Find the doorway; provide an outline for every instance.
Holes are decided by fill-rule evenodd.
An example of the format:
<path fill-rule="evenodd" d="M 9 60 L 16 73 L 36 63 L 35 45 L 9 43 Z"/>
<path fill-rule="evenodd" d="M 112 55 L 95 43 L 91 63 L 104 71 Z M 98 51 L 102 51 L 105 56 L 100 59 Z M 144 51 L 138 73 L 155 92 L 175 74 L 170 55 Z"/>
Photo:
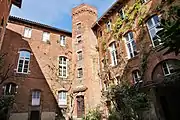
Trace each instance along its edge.
<path fill-rule="evenodd" d="M 38 111 L 31 111 L 30 116 L 30 120 L 40 120 L 40 112 Z"/>
<path fill-rule="evenodd" d="M 158 88 L 158 93 L 160 105 L 163 113 L 166 120 L 179 120 L 180 118 L 179 119 L 180 112 L 179 107 L 180 109 L 180 87 L 165 87 L 163 88 Z"/>

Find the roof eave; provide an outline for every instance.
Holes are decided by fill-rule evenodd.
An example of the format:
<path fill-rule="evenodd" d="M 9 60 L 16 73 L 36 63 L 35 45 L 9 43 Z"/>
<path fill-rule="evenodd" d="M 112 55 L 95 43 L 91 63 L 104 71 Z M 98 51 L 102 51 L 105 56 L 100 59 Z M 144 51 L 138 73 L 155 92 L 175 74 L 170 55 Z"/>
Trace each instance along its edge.
<path fill-rule="evenodd" d="M 118 5 L 122 3 L 122 0 L 117 0 L 104 14 L 92 25 L 92 29 L 94 29 L 97 25 L 98 27 L 98 25 L 102 20 L 103 22 L 103 18 L 104 20 L 108 15 L 109 17 L 110 13 L 112 13 L 114 9 L 115 9 L 120 6 Z"/>
<path fill-rule="evenodd" d="M 46 29 L 53 30 L 51 31 L 61 32 L 65 34 L 66 34 L 71 37 L 72 35 L 72 33 L 68 31 L 60 29 L 50 26 L 36 22 L 21 18 L 13 16 L 10 16 L 9 18 L 9 22 L 16 22 L 23 23 L 28 25 L 40 27 Z"/>
<path fill-rule="evenodd" d="M 18 7 L 21 8 L 22 4 L 22 0 L 12 0 L 12 4 L 13 4 Z"/>

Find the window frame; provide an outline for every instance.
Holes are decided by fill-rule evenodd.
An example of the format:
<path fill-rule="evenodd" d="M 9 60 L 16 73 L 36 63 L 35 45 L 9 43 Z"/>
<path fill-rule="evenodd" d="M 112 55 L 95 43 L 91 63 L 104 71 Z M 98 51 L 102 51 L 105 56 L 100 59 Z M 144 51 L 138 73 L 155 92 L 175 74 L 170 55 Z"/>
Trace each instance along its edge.
<path fill-rule="evenodd" d="M 154 34 L 157 35 L 157 32 L 161 29 L 157 29 L 157 26 L 161 25 L 160 24 L 160 17 L 159 16 L 161 15 L 153 15 L 155 16 L 151 16 L 146 22 L 146 24 L 148 31 L 149 36 L 152 43 L 153 47 L 157 47 L 157 46 L 161 45 L 160 40 L 161 39 L 154 40 L 152 39 L 156 36 L 152 37 L 152 35 L 150 31 L 154 29 L 156 33 Z M 159 22 L 155 24 L 155 20 L 153 19 L 154 17 L 158 17 Z M 153 26 L 149 27 L 151 26 L 147 23 L 150 21 L 152 22 Z M 158 41 L 160 43 L 157 45 L 155 45 L 155 41 Z"/>
<path fill-rule="evenodd" d="M 133 82 L 136 84 L 136 83 L 140 83 L 143 82 L 141 78 L 140 71 L 139 70 L 136 70 L 132 71 Z M 135 77 L 136 75 L 137 77 L 138 78 Z"/>
<path fill-rule="evenodd" d="M 76 37 L 77 43 L 81 43 L 82 39 L 82 35 L 81 34 L 77 36 Z"/>
<path fill-rule="evenodd" d="M 144 4 L 150 1 L 151 0 L 141 0 L 142 4 Z"/>
<path fill-rule="evenodd" d="M 25 26 L 24 31 L 23 37 L 27 38 L 31 38 L 32 36 L 32 28 L 28 27 L 26 27 Z M 27 30 L 28 31 L 26 31 L 26 30 Z M 27 35 L 26 33 L 27 32 Z"/>
<path fill-rule="evenodd" d="M 84 99 L 85 101 L 84 96 L 80 95 L 82 96 L 78 96 L 76 97 L 77 109 L 77 118 L 82 118 L 84 116 L 85 112 L 85 106 L 84 101 L 85 103 Z"/>
<path fill-rule="evenodd" d="M 67 106 L 67 91 L 59 91 L 58 94 L 58 105 L 61 106 Z"/>
<path fill-rule="evenodd" d="M 167 63 L 171 61 L 164 61 L 161 66 L 163 71 L 164 76 L 167 76 L 172 74 L 174 72 L 171 72 L 171 69 L 170 64 Z M 168 73 L 166 75 L 163 65 L 163 64 L 167 67 L 165 69 L 167 69 Z M 173 69 L 173 68 L 172 67 L 172 69 Z"/>
<path fill-rule="evenodd" d="M 136 56 L 135 52 L 137 52 L 137 46 L 136 46 L 136 43 L 134 39 L 134 35 L 133 35 L 133 32 L 129 32 L 125 35 L 125 43 L 126 43 L 126 48 L 128 49 L 126 50 L 128 54 L 128 57 L 130 59 Z M 130 33 L 132 33 L 132 39 Z M 134 45 L 133 45 L 133 42 L 134 42 Z M 134 49 L 134 47 L 136 48 Z M 134 46 L 135 45 L 135 46 Z M 129 47 L 130 47 L 130 48 Z M 130 52 L 131 51 L 131 52 Z"/>
<path fill-rule="evenodd" d="M 25 50 L 21 50 L 20 52 L 19 50 L 19 55 L 17 67 L 16 72 L 19 73 L 23 74 L 27 74 L 31 71 L 29 69 L 30 67 L 30 62 L 31 56 L 31 52 Z M 27 56 L 23 55 L 25 56 L 22 55 L 21 57 L 21 52 L 24 52 L 29 54 L 29 56 L 28 54 L 29 58 L 24 58 Z M 26 62 L 28 62 L 27 67 L 28 65 L 27 70 L 27 72 L 24 72 L 25 67 L 24 69 L 25 63 Z M 19 71 L 20 63 L 21 59 L 23 61 L 22 65 L 22 69 L 23 70 Z M 22 59 L 22 57 L 23 57 L 23 58 Z"/>
<path fill-rule="evenodd" d="M 68 76 L 68 58 L 64 56 L 59 56 L 58 59 L 58 70 L 59 68 L 58 72 L 58 76 L 61 78 L 67 78 Z M 64 69 L 65 67 L 66 74 L 64 77 Z M 61 75 L 60 74 L 60 68 L 62 68 Z M 62 63 L 60 63 L 61 59 L 62 57 Z M 65 62 L 67 63 L 63 64 L 65 60 Z"/>
<path fill-rule="evenodd" d="M 106 24 L 107 33 L 108 31 L 109 33 L 112 29 L 112 21 L 113 20 L 109 19 Z"/>
<path fill-rule="evenodd" d="M 79 33 L 80 32 L 82 28 L 82 24 L 83 23 L 80 22 L 76 23 L 76 29 Z"/>
<path fill-rule="evenodd" d="M 126 19 L 125 18 L 125 15 L 124 8 L 121 8 L 119 11 L 119 15 L 122 20 Z M 122 13 L 122 14 L 121 15 L 121 13 Z"/>
<path fill-rule="evenodd" d="M 41 94 L 42 94 L 40 90 L 33 90 L 31 94 L 31 105 L 34 106 L 40 106 L 41 102 Z"/>
<path fill-rule="evenodd" d="M 109 49 L 111 60 L 111 65 L 114 66 L 118 65 L 117 56 L 117 51 L 116 47 L 115 42 L 112 42 L 109 47 Z"/>
<path fill-rule="evenodd" d="M 60 35 L 60 45 L 62 46 L 66 46 L 66 36 L 64 35 Z"/>
<path fill-rule="evenodd" d="M 80 51 L 77 51 L 77 60 L 80 61 L 83 59 L 83 54 L 82 50 L 78 50 Z"/>
<path fill-rule="evenodd" d="M 42 37 L 42 41 L 47 43 L 49 41 L 50 43 L 50 32 L 48 32 L 44 31 Z M 45 36 L 46 33 L 47 36 Z M 46 39 L 46 37 L 47 37 L 47 38 Z"/>
<path fill-rule="evenodd" d="M 4 91 L 3 89 L 3 95 L 10 95 L 14 95 L 18 92 L 17 91 L 16 89 L 19 87 L 14 83 L 8 83 L 3 86 Z M 7 87 L 9 84 L 8 90 L 8 94 L 7 94 L 6 89 L 7 91 Z M 14 91 L 12 90 L 15 89 Z M 13 87 L 14 87 L 14 88 L 13 89 Z M 14 93 L 13 94 L 13 92 L 14 92 Z"/>
<path fill-rule="evenodd" d="M 77 77 L 79 78 L 83 78 L 83 68 L 78 68 L 77 71 Z"/>

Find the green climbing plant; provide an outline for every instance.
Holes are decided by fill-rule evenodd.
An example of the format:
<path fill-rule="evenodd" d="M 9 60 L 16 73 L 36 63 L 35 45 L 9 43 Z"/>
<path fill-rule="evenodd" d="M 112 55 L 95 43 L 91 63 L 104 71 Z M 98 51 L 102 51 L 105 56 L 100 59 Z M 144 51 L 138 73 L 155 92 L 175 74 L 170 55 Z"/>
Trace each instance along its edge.
<path fill-rule="evenodd" d="M 150 109 L 150 103 L 148 94 L 145 94 L 147 93 L 141 91 L 137 86 L 133 86 L 129 83 L 125 82 L 121 82 L 123 83 L 119 85 L 112 88 L 109 95 L 111 99 L 114 104 L 115 107 L 114 108 L 110 113 L 109 120 L 113 120 L 114 118 L 117 120 L 142 120 L 143 118 L 143 112 Z"/>
<path fill-rule="evenodd" d="M 89 111 L 83 118 L 83 120 L 101 120 L 102 116 L 100 110 L 97 108 L 94 109 Z"/>

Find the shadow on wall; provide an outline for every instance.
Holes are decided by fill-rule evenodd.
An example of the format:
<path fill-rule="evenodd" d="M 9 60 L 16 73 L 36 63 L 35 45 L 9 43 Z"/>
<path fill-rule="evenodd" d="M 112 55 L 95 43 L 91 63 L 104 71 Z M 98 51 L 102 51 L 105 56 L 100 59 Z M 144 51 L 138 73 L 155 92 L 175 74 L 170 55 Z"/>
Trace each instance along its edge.
<path fill-rule="evenodd" d="M 15 75 L 11 77 L 5 81 L 4 82 L 0 87 L 6 83 L 11 82 L 15 82 L 19 87 L 17 88 L 16 101 L 20 101 L 16 104 L 16 108 L 13 108 L 12 113 L 22 113 L 28 111 L 30 114 L 32 110 L 31 99 L 32 94 L 30 93 L 33 89 L 37 89 L 42 90 L 39 110 L 42 112 L 54 112 L 57 114 L 56 117 L 61 117 L 59 118 L 64 119 L 63 115 L 53 94 L 49 86 L 35 57 L 29 44 L 28 40 L 25 40 L 22 36 L 22 35 L 11 30 L 7 29 L 5 35 L 0 54 L 7 53 L 7 54 L 4 58 L 4 68 L 2 69 L 7 69 L 10 64 L 13 66 L 8 74 L 12 74 Z M 17 68 L 19 57 L 19 53 L 22 49 L 31 53 L 30 57 L 30 61 L 29 70 L 30 70 L 29 74 L 21 74 L 17 73 Z"/>

